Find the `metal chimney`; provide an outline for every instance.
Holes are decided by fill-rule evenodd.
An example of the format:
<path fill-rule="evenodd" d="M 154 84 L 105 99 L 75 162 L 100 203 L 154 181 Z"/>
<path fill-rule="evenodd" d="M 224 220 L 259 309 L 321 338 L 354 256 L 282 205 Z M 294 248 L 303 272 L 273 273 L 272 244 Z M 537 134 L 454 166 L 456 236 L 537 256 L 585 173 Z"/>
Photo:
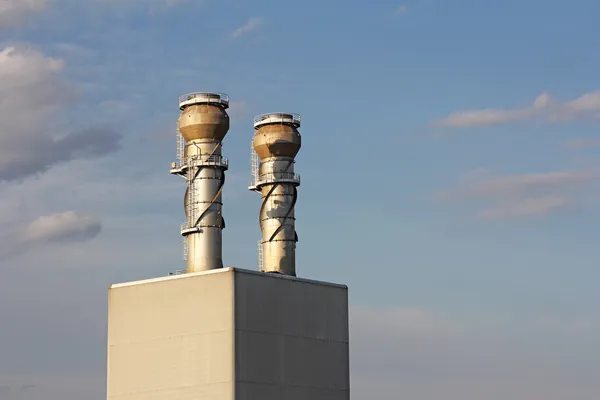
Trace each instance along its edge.
<path fill-rule="evenodd" d="M 256 159 L 256 170 L 253 170 L 254 179 L 249 188 L 262 194 L 262 202 L 259 219 L 262 232 L 262 255 L 261 270 L 265 272 L 296 276 L 295 265 L 295 251 L 298 238 L 295 228 L 294 208 L 297 200 L 297 188 L 300 184 L 300 176 L 294 172 L 294 158 L 301 147 L 301 136 L 298 130 L 301 119 L 299 115 L 287 113 L 270 113 L 257 116 L 254 120 L 254 130 L 253 147 L 260 162 Z"/>
<path fill-rule="evenodd" d="M 187 263 L 186 273 L 222 268 L 222 229 L 226 228 L 222 213 L 222 191 L 225 180 L 225 172 L 228 168 L 228 160 L 222 156 L 222 141 L 229 130 L 230 122 L 226 110 L 229 106 L 229 96 L 218 93 L 193 93 L 179 97 L 179 107 L 181 111 L 178 121 L 178 163 L 173 163 L 170 173 L 186 177 L 187 187 L 184 199 L 184 205 L 187 221 L 182 227 L 181 233 L 184 238 L 185 248 L 184 252 Z"/>

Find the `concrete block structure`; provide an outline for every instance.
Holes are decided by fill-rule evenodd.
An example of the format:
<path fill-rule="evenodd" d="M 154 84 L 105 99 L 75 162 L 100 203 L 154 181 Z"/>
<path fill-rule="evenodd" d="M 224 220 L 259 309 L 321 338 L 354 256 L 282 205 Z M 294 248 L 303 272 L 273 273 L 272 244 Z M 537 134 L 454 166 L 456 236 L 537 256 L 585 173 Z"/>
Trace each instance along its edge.
<path fill-rule="evenodd" d="M 349 400 L 348 290 L 346 286 L 303 279 L 290 276 L 231 268 L 217 269 L 112 285 L 109 290 L 107 399 L 112 400 Z"/>

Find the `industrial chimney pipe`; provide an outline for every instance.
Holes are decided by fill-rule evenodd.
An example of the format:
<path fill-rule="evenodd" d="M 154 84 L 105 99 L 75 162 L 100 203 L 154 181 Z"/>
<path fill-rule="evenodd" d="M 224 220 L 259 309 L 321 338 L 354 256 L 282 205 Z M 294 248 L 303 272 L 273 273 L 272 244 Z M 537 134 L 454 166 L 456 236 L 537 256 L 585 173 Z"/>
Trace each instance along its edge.
<path fill-rule="evenodd" d="M 262 271 L 287 275 L 296 276 L 295 259 L 295 251 L 298 238 L 295 228 L 295 220 L 294 209 L 297 199 L 297 188 L 300 184 L 300 176 L 294 172 L 294 159 L 301 147 L 301 136 L 298 130 L 300 126 L 300 116 L 296 114 L 282 113 L 270 113 L 255 117 L 254 124 L 255 133 L 253 140 L 253 147 L 261 161 L 253 184 L 249 189 L 261 192 L 262 196 L 262 202 L 259 217 L 262 234 Z"/>
<path fill-rule="evenodd" d="M 171 169 L 171 173 L 184 176 L 187 182 L 184 204 L 187 221 L 182 227 L 181 233 L 187 242 L 187 273 L 222 268 L 222 231 L 225 227 L 222 211 L 222 191 L 225 181 L 225 172 L 228 168 L 228 161 L 222 155 L 222 142 L 229 129 L 229 117 L 226 111 L 229 105 L 229 98 L 226 94 L 212 93 L 194 93 L 179 97 L 180 116 L 178 120 L 178 129 L 185 142 L 181 142 L 180 164 Z"/>

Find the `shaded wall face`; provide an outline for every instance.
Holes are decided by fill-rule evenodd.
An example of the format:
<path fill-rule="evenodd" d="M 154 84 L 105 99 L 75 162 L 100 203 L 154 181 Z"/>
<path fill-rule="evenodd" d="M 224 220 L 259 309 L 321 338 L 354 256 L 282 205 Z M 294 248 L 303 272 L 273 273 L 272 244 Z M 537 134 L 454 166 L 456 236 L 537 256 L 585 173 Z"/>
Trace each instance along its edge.
<path fill-rule="evenodd" d="M 305 282 L 300 280 L 273 276 L 269 274 L 258 275 L 238 273 L 235 280 L 236 340 L 236 400 L 252 400 L 256 399 L 273 400 L 349 400 L 348 298 L 346 288 Z"/>

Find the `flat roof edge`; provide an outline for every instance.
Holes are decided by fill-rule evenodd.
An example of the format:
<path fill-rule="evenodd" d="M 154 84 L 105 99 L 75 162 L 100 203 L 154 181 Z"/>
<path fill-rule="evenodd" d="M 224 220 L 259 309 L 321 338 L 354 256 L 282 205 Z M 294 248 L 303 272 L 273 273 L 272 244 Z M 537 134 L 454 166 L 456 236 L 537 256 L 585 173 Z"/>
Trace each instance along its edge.
<path fill-rule="evenodd" d="M 233 271 L 235 269 L 232 267 L 228 267 L 226 268 L 222 268 L 211 270 L 191 273 L 187 273 L 176 275 L 165 276 L 134 281 L 113 284 L 109 286 L 109 289 L 114 289 L 118 288 L 138 285 L 143 284 L 160 282 L 165 281 L 173 280 L 196 276 L 208 275 Z"/>
<path fill-rule="evenodd" d="M 275 279 L 283 279 L 307 283 L 323 285 L 339 288 L 347 290 L 348 286 L 347 285 L 328 282 L 304 278 L 271 273 L 266 273 L 258 271 L 232 267 L 228 267 L 211 270 L 191 273 L 186 273 L 177 275 L 165 276 L 140 280 L 113 284 L 109 286 L 109 290 L 114 289 L 139 285 L 187 278 L 229 272 L 234 272 L 251 275 L 263 276 Z"/>
<path fill-rule="evenodd" d="M 273 273 L 266 273 L 258 271 L 238 268 L 233 268 L 235 272 L 246 274 L 265 276 L 277 279 L 284 279 L 302 282 L 307 283 L 317 284 L 335 287 L 346 289 L 348 289 L 347 285 L 334 283 L 330 282 L 316 280 L 299 277 L 295 277 L 281 274 Z"/>

